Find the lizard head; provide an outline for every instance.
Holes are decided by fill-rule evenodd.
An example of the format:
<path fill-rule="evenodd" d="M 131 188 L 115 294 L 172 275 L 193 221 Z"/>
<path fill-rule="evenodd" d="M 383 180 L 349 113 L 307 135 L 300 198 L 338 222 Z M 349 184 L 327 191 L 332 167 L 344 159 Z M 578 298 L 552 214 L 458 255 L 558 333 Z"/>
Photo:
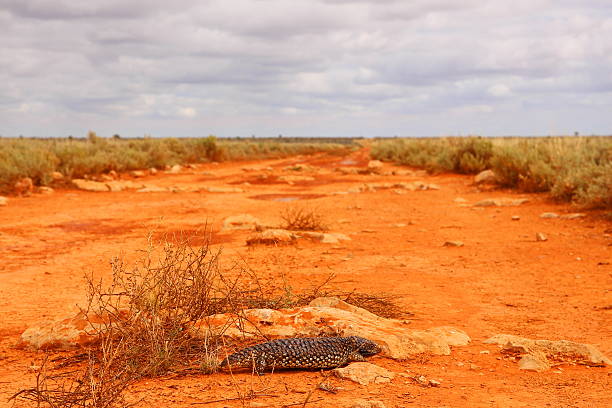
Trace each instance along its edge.
<path fill-rule="evenodd" d="M 377 354 L 381 352 L 381 347 L 376 343 L 372 341 L 362 337 L 355 336 L 351 336 L 351 339 L 355 345 L 356 348 L 359 353 L 364 356 L 371 356 Z"/>

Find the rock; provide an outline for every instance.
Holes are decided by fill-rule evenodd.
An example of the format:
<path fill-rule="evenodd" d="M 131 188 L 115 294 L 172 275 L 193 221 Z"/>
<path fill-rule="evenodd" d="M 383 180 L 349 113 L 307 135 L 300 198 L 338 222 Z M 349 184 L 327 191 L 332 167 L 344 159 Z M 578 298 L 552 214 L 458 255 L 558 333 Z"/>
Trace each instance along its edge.
<path fill-rule="evenodd" d="M 130 172 L 130 176 L 138 178 L 145 177 L 146 175 L 145 171 L 141 170 L 134 170 Z"/>
<path fill-rule="evenodd" d="M 262 225 L 261 221 L 257 218 L 249 214 L 241 214 L 239 215 L 231 216 L 226 218 L 223 223 L 223 230 L 255 230 L 261 227 Z"/>
<path fill-rule="evenodd" d="M 73 179 L 72 182 L 77 188 L 82 190 L 94 192 L 106 192 L 110 191 L 110 187 L 105 183 L 88 180 L 80 179 Z"/>
<path fill-rule="evenodd" d="M 535 371 L 540 372 L 549 370 L 551 367 L 546 360 L 532 355 L 526 355 L 520 359 L 519 363 L 519 369 L 524 370 Z"/>
<path fill-rule="evenodd" d="M 8 203 L 8 198 L 3 196 L 0 196 L 0 206 L 6 206 Z"/>
<path fill-rule="evenodd" d="M 551 212 L 545 212 L 539 215 L 540 218 L 547 219 L 559 218 L 559 216 L 557 213 Z"/>
<path fill-rule="evenodd" d="M 374 400 L 355 399 L 351 401 L 351 403 L 346 407 L 351 408 L 386 408 L 385 404 L 382 401 Z"/>
<path fill-rule="evenodd" d="M 496 199 L 488 199 L 482 200 L 472 205 L 478 207 L 504 206 L 518 206 L 527 202 L 528 202 L 528 199 L 523 199 L 501 198 Z"/>
<path fill-rule="evenodd" d="M 112 176 L 105 174 L 101 174 L 103 175 L 100 175 L 99 179 L 95 181 L 100 181 L 105 182 L 114 181 L 114 178 Z"/>
<path fill-rule="evenodd" d="M 240 193 L 244 192 L 244 190 L 240 188 L 234 187 L 206 187 L 205 190 L 212 193 Z"/>
<path fill-rule="evenodd" d="M 440 190 L 440 186 L 439 186 L 436 184 L 429 183 L 428 185 L 427 183 L 427 188 L 425 189 L 430 190 Z"/>
<path fill-rule="evenodd" d="M 441 384 L 441 382 L 437 380 L 433 379 L 430 379 L 429 381 L 429 385 L 432 387 L 439 387 Z"/>
<path fill-rule="evenodd" d="M 369 172 L 374 173 L 379 173 L 381 170 L 382 172 L 383 164 L 381 161 L 377 160 L 372 160 L 368 162 L 367 168 Z"/>
<path fill-rule="evenodd" d="M 156 175 L 158 172 L 159 171 L 155 168 L 153 167 L 149 169 L 149 174 L 154 175 Z"/>
<path fill-rule="evenodd" d="M 181 172 L 182 168 L 182 166 L 178 164 L 174 164 L 167 172 L 167 173 L 172 174 L 177 174 Z"/>
<path fill-rule="evenodd" d="M 287 176 L 282 176 L 278 177 L 278 180 L 284 182 L 291 183 L 303 181 L 311 181 L 315 180 L 315 178 L 310 176 L 290 175 L 285 175 Z"/>
<path fill-rule="evenodd" d="M 247 309 L 239 316 L 231 314 L 217 314 L 201 320 L 189 328 L 195 337 L 204 338 L 227 327 L 225 334 L 229 336 L 254 336 L 260 333 L 270 338 L 283 337 L 334 335 L 357 335 L 373 340 L 381 346 L 383 355 L 394 359 L 403 360 L 420 353 L 427 353 L 437 355 L 450 355 L 451 346 L 464 346 L 470 342 L 469 336 L 460 330 L 445 326 L 422 330 L 412 330 L 407 328 L 404 321 L 379 317 L 364 309 L 351 305 L 336 298 L 316 298 L 307 306 L 298 308 L 274 310 L 270 309 Z M 30 328 L 21 337 L 25 345 L 37 348 L 57 347 L 62 348 L 78 347 L 94 340 L 89 333 L 86 317 L 79 313 L 77 316 L 54 323 Z"/>
<path fill-rule="evenodd" d="M 332 371 L 337 377 L 350 380 L 358 383 L 361 385 L 367 385 L 373 382 L 379 384 L 390 383 L 395 376 L 395 374 L 383 368 L 373 364 L 365 362 L 354 362 L 345 367 L 332 370 Z"/>
<path fill-rule="evenodd" d="M 474 183 L 477 184 L 495 184 L 497 180 L 496 177 L 495 173 L 491 170 L 485 170 L 477 174 L 474 178 Z"/>
<path fill-rule="evenodd" d="M 114 179 L 118 179 L 119 177 L 118 173 L 114 170 L 112 170 L 108 172 L 108 175 L 112 177 Z"/>
<path fill-rule="evenodd" d="M 540 232 L 536 233 L 536 241 L 541 242 L 547 241 L 548 239 L 546 235 L 543 233 Z"/>
<path fill-rule="evenodd" d="M 294 165 L 287 166 L 282 170 L 289 171 L 312 171 L 317 170 L 313 167 L 308 165 L 302 164 L 296 164 Z"/>
<path fill-rule="evenodd" d="M 351 305 L 336 298 L 321 298 L 313 300 L 308 306 L 298 308 L 274 310 L 270 309 L 251 309 L 243 311 L 240 327 L 236 324 L 238 317 L 230 314 L 218 314 L 195 324 L 194 335 L 201 337 L 209 336 L 211 331 L 217 332 L 232 322 L 224 334 L 232 336 L 253 335 L 248 333 L 260 333 L 269 337 L 284 337 L 332 335 L 360 336 L 373 340 L 381 346 L 383 355 L 399 360 L 407 359 L 416 354 L 427 353 L 438 355 L 450 355 L 451 347 L 467 345 L 470 341 L 469 336 L 460 330 L 446 326 L 423 330 L 408 329 L 404 321 L 379 317 L 364 309 Z"/>
<path fill-rule="evenodd" d="M 512 221 L 516 221 L 520 220 L 520 216 L 516 215 L 513 215 L 511 218 Z"/>
<path fill-rule="evenodd" d="M 554 341 L 548 340 L 534 340 L 517 336 L 504 334 L 499 334 L 484 341 L 484 343 L 491 344 L 499 344 L 502 348 L 502 353 L 522 355 L 519 365 L 519 369 L 541 371 L 548 370 L 552 365 L 552 361 L 555 365 L 559 362 L 574 363 L 591 366 L 612 365 L 612 361 L 593 346 L 588 344 L 583 344 L 565 340 Z"/>
<path fill-rule="evenodd" d="M 55 190 L 53 188 L 45 186 L 42 186 L 38 188 L 38 193 L 42 194 L 47 195 L 53 194 Z"/>
<path fill-rule="evenodd" d="M 81 311 L 76 316 L 53 323 L 29 328 L 22 333 L 21 338 L 21 346 L 38 349 L 70 349 L 89 346 L 95 344 L 98 339 L 93 333 L 102 328 L 110 322 L 113 317 L 106 314 L 102 316 L 97 316 L 93 315 L 88 317 Z"/>
<path fill-rule="evenodd" d="M 443 246 L 448 247 L 460 247 L 464 246 L 464 243 L 461 241 L 446 241 L 443 245 Z"/>
<path fill-rule="evenodd" d="M 460 197 L 458 197 L 453 200 L 456 203 L 467 203 L 468 201 L 467 199 Z"/>
<path fill-rule="evenodd" d="M 167 188 L 156 186 L 146 186 L 142 188 L 137 190 L 138 193 L 147 193 L 162 192 L 166 192 L 171 191 Z"/>
<path fill-rule="evenodd" d="M 51 174 L 51 177 L 53 181 L 59 181 L 63 179 L 64 178 L 63 174 L 57 171 L 53 171 Z"/>
<path fill-rule="evenodd" d="M 263 244 L 267 245 L 290 244 L 295 242 L 298 237 L 297 235 L 290 231 L 281 229 L 270 229 L 255 234 L 250 237 L 246 240 L 247 245 Z"/>
<path fill-rule="evenodd" d="M 586 216 L 586 214 L 582 213 L 570 213 L 572 214 L 567 214 L 563 215 L 560 217 L 561 219 L 570 220 L 578 219 L 587 217 Z"/>
<path fill-rule="evenodd" d="M 324 243 L 338 243 L 344 240 L 351 240 L 351 238 L 344 234 L 340 233 L 325 233 L 310 231 L 298 231 L 298 235 L 306 237 Z"/>
<path fill-rule="evenodd" d="M 352 175 L 359 174 L 359 169 L 354 167 L 341 167 L 339 168 L 335 168 L 334 171 L 339 172 L 346 175 Z"/>
<path fill-rule="evenodd" d="M 16 194 L 21 195 L 30 195 L 33 191 L 34 186 L 33 183 L 32 179 L 28 177 L 26 177 L 19 179 L 14 185 L 14 190 Z"/>

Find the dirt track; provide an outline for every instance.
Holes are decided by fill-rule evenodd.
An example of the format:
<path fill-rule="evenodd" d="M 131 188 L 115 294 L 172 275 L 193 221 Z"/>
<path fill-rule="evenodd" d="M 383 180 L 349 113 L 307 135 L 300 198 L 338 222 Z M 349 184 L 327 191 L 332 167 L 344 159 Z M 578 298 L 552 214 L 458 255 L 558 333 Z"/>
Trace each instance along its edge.
<path fill-rule="evenodd" d="M 83 300 L 85 271 L 107 276 L 109 258 L 122 253 L 129 255 L 144 247 L 147 233 L 153 229 L 162 232 L 199 230 L 208 222 L 213 227 L 215 245 L 223 245 L 224 263 L 241 256 L 252 269 L 266 275 L 290 277 L 294 286 L 307 286 L 335 273 L 334 285 L 341 289 L 398 294 L 406 311 L 414 314 L 410 325 L 417 330 L 448 324 L 466 331 L 473 338 L 470 346 L 454 348 L 451 356 L 430 356 L 400 363 L 377 356 L 369 360 L 392 371 L 442 380 L 439 388 L 422 388 L 406 377 L 397 377 L 392 384 L 363 386 L 333 378 L 328 381 L 343 388 L 337 395 L 314 390 L 307 407 L 348 406 L 352 398 L 383 401 L 387 407 L 419 406 L 432 407 L 510 407 L 549 406 L 604 407 L 612 389 L 612 367 L 596 368 L 566 365 L 544 373 L 519 371 L 516 363 L 500 358 L 497 346 L 485 345 L 481 341 L 500 332 L 532 338 L 563 339 L 592 344 L 612 358 L 612 267 L 610 223 L 594 214 L 577 220 L 543 219 L 538 216 L 544 212 L 567 213 L 570 207 L 549 203 L 545 196 L 499 191 L 483 192 L 471 185 L 471 177 L 452 175 L 429 176 L 419 172 L 409 175 L 368 175 L 335 173 L 334 167 L 365 167 L 368 160 L 364 150 L 347 157 L 317 156 L 281 160 L 200 165 L 176 175 L 158 174 L 143 181 L 160 186 L 233 186 L 245 189 L 244 193 L 138 193 L 134 191 L 99 193 L 60 189 L 51 195 L 11 199 L 9 206 L 0 209 L 0 406 L 19 388 L 32 385 L 33 373 L 27 369 L 40 354 L 12 348 L 23 330 L 36 323 L 72 315 Z M 248 212 L 269 224 L 279 223 L 279 212 L 295 197 L 328 215 L 332 231 L 348 234 L 353 240 L 331 245 L 304 241 L 289 247 L 244 246 L 248 232 L 220 231 L 224 217 Z M 236 397 L 235 385 L 227 374 L 148 380 L 131 389 L 131 396 L 159 406 L 190 406 L 194 402 Z M 319 372 L 283 372 L 258 378 L 245 374 L 236 375 L 238 388 L 264 390 L 268 396 L 252 400 L 262 406 L 281 406 L 304 401 L 309 392 L 323 380 Z M 396 192 L 392 189 L 348 194 L 331 194 L 364 184 L 417 180 L 438 185 L 440 190 Z M 528 198 L 530 202 L 514 207 L 479 208 L 468 205 L 483 199 L 500 197 Z M 275 178 L 281 175 L 307 175 L 315 178 L 290 185 Z M 314 173 L 282 170 L 297 162 L 318 168 Z M 262 171 L 245 171 L 241 168 L 274 168 L 268 180 L 258 178 Z M 241 406 L 240 401 L 226 401 L 202 406 Z M 463 248 L 443 247 L 448 240 L 465 242 Z M 535 234 L 543 232 L 549 241 L 537 243 Z M 385 164 L 385 172 L 400 168 Z M 468 204 L 455 202 L 460 196 Z"/>

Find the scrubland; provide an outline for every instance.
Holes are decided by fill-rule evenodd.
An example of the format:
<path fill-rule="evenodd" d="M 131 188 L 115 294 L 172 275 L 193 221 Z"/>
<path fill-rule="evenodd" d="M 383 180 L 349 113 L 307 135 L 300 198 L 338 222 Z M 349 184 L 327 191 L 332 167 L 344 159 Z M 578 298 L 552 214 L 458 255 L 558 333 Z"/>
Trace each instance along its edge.
<path fill-rule="evenodd" d="M 430 173 L 453 172 L 464 174 L 474 174 L 490 168 L 495 172 L 499 186 L 516 188 L 524 192 L 549 192 L 554 199 L 574 203 L 583 208 L 612 208 L 612 137 L 554 137 L 532 138 L 492 138 L 469 137 L 465 138 L 453 138 L 397 139 L 377 141 L 372 147 L 371 153 L 372 157 L 381 160 L 392 161 L 400 164 L 424 168 Z"/>

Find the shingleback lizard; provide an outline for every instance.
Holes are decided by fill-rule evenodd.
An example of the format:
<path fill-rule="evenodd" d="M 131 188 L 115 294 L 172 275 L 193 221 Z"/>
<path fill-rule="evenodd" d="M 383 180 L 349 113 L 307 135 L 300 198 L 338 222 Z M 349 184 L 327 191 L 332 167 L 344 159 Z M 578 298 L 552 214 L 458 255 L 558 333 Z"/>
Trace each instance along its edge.
<path fill-rule="evenodd" d="M 258 374 L 262 375 L 266 369 L 302 368 L 309 369 L 335 368 L 353 361 L 365 361 L 365 356 L 371 356 L 380 352 L 381 348 L 373 341 L 357 336 L 347 337 L 320 337 L 279 339 L 248 347 L 230 355 L 220 363 L 220 367 L 231 367 L 252 368 Z"/>

